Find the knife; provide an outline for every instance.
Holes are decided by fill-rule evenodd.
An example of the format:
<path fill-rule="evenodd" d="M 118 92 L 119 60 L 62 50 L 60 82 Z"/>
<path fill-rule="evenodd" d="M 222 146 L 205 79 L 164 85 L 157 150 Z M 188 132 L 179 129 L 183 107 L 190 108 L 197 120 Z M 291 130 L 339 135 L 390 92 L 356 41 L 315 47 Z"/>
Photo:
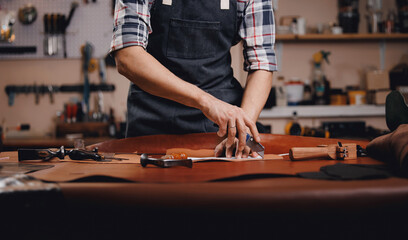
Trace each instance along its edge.
<path fill-rule="evenodd" d="M 265 149 L 263 145 L 255 141 L 253 137 L 249 134 L 247 132 L 246 139 L 246 145 L 250 148 L 252 152 L 255 152 L 262 157 L 263 160 L 264 158 L 264 149 Z"/>

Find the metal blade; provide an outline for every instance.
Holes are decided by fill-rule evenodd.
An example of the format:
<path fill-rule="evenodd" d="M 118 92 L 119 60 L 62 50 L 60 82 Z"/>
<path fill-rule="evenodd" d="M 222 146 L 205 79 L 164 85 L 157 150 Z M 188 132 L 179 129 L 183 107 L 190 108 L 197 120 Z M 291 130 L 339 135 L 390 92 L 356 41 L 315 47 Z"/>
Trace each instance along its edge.
<path fill-rule="evenodd" d="M 259 143 L 255 141 L 253 137 L 248 134 L 247 133 L 246 141 L 246 145 L 254 152 L 258 153 L 262 158 L 263 160 L 264 156 L 264 147 Z"/>

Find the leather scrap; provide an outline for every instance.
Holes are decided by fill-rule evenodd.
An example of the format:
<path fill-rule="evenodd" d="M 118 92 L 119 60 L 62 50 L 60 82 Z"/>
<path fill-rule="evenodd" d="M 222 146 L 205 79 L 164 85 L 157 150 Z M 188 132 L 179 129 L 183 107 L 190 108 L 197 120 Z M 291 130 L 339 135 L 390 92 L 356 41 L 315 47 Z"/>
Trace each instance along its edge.
<path fill-rule="evenodd" d="M 308 172 L 298 173 L 297 176 L 304 178 L 312 179 L 333 180 L 357 180 L 380 179 L 387 178 L 395 175 L 389 167 L 385 165 L 359 164 L 349 164 L 337 163 L 335 164 L 321 167 L 319 172 Z"/>

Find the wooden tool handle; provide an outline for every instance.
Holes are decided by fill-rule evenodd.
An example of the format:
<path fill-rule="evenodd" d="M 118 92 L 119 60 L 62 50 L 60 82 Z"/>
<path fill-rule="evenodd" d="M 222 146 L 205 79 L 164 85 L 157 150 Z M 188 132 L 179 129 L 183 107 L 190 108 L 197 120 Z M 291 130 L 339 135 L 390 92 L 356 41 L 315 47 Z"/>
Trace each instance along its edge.
<path fill-rule="evenodd" d="M 332 159 L 329 154 L 329 149 L 326 147 L 295 147 L 290 149 L 289 154 L 291 160 L 294 161 L 300 160 L 315 159 L 324 158 L 328 159 Z"/>

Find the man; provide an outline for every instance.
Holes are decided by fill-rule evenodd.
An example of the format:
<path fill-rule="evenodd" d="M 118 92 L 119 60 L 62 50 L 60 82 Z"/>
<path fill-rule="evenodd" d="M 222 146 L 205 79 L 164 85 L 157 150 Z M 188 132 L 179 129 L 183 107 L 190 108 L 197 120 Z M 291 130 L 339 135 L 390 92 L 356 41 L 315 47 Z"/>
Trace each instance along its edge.
<path fill-rule="evenodd" d="M 225 149 L 226 157 L 231 157 L 234 149 L 237 158 L 249 156 L 249 149 L 245 145 L 246 133 L 251 133 L 257 142 L 261 140 L 255 123 L 265 103 L 272 85 L 272 72 L 277 70 L 274 49 L 274 21 L 271 0 L 132 0 L 117 0 L 115 8 L 114 33 L 111 48 L 116 60 L 118 71 L 131 81 L 128 100 L 127 137 L 158 134 L 181 134 L 199 132 L 216 132 L 221 137 L 227 135 L 227 138 L 218 145 L 215 151 L 215 155 L 221 155 Z M 244 91 L 232 74 L 230 48 L 241 40 L 244 41 L 245 70 L 249 71 L 246 86 Z M 238 132 L 238 139 L 234 138 Z"/>

